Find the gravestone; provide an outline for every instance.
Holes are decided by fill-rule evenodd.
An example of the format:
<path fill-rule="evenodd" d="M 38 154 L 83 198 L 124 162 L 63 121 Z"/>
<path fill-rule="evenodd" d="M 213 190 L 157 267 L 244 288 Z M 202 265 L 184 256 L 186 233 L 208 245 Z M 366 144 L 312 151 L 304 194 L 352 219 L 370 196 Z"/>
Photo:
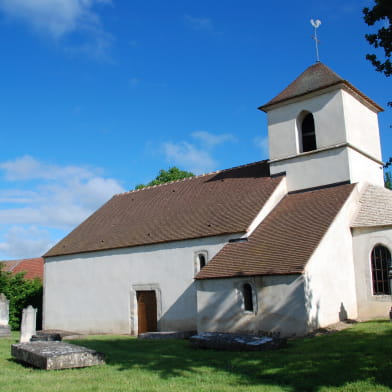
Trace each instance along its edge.
<path fill-rule="evenodd" d="M 29 342 L 32 336 L 36 334 L 36 319 L 37 309 L 33 308 L 30 304 L 27 308 L 23 309 L 22 317 L 21 330 L 20 341 L 21 343 L 25 342 Z"/>
<path fill-rule="evenodd" d="M 209 332 L 205 332 L 200 334 L 189 337 L 192 344 L 200 348 L 206 348 L 219 350 L 240 351 L 259 351 L 282 348 L 286 346 L 286 340 L 284 339 L 266 336 L 260 336 L 236 334 L 230 333 Z"/>
<path fill-rule="evenodd" d="M 104 354 L 88 348 L 58 341 L 49 341 L 45 342 L 37 341 L 32 342 L 13 344 L 11 347 L 11 354 L 18 360 L 29 364 L 37 368 L 48 370 L 78 368 L 105 364 Z"/>
<path fill-rule="evenodd" d="M 0 337 L 6 337 L 10 336 L 9 317 L 9 302 L 5 295 L 2 292 L 0 295 Z"/>

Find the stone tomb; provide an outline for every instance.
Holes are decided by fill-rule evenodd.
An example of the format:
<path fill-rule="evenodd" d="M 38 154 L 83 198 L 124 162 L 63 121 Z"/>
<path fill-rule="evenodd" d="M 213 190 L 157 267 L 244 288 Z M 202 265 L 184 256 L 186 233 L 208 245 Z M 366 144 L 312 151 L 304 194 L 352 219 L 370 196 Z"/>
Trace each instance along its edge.
<path fill-rule="evenodd" d="M 200 348 L 206 348 L 219 350 L 240 351 L 259 351 L 282 348 L 286 346 L 286 340 L 281 338 L 265 336 L 257 336 L 228 333 L 210 332 L 206 332 L 190 337 L 192 344 Z"/>
<path fill-rule="evenodd" d="M 2 292 L 0 295 L 0 337 L 9 337 L 10 335 L 10 328 L 8 324 L 9 322 L 9 302 L 5 295 Z"/>
<path fill-rule="evenodd" d="M 36 342 L 19 343 L 11 345 L 11 355 L 15 357 L 18 360 L 29 364 L 37 368 L 48 370 L 61 369 L 78 368 L 91 366 L 105 364 L 104 355 L 94 350 L 72 344 L 56 341 L 49 341 L 45 342 L 41 341 L 34 341 Z"/>

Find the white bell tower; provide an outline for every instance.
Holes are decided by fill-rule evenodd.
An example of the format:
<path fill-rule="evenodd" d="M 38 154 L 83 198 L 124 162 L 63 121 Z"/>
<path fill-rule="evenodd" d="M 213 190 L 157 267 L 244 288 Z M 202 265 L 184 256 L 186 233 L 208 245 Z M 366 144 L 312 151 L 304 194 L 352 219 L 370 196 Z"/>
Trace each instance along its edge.
<path fill-rule="evenodd" d="M 265 105 L 258 108 L 267 113 L 271 175 L 286 173 L 288 192 L 293 191 L 345 182 L 353 183 L 365 181 L 383 187 L 383 177 L 380 141 L 377 114 L 383 109 L 361 92 L 322 63 L 318 62 L 304 71 L 299 77 L 277 96 Z"/>

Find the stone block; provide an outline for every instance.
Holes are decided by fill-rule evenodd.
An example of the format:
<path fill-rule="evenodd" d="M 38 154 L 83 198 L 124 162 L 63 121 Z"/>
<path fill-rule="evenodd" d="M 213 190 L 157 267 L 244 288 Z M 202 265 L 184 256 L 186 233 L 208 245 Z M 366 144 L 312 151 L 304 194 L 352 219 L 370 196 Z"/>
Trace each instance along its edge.
<path fill-rule="evenodd" d="M 197 332 L 195 331 L 176 331 L 178 332 L 173 331 L 169 331 L 167 332 L 148 332 L 138 335 L 139 340 L 140 339 L 162 340 L 169 339 L 187 339 L 189 338 Z"/>
<path fill-rule="evenodd" d="M 287 340 L 273 337 L 247 335 L 227 333 L 210 332 L 206 332 L 190 337 L 191 342 L 198 347 L 203 348 L 207 348 L 220 350 L 241 351 L 260 351 L 280 348 L 286 346 L 286 341 Z"/>
<path fill-rule="evenodd" d="M 62 341 L 62 338 L 60 334 L 58 333 L 51 333 L 41 332 L 37 332 L 37 334 L 32 336 L 30 340 L 31 342 L 36 341 Z"/>
<path fill-rule="evenodd" d="M 10 337 L 11 335 L 11 331 L 9 326 L 0 325 L 0 338 L 5 337 Z"/>
<path fill-rule="evenodd" d="M 22 316 L 21 327 L 20 342 L 29 342 L 32 336 L 36 334 L 36 321 L 37 309 L 33 308 L 30 304 L 27 308 L 23 309 Z"/>
<path fill-rule="evenodd" d="M 45 342 L 39 341 L 31 342 L 13 344 L 11 347 L 11 355 L 15 357 L 18 360 L 29 364 L 37 368 L 48 370 L 61 369 L 78 368 L 91 366 L 105 364 L 104 355 L 94 350 L 72 344 L 56 341 L 49 341 Z"/>
<path fill-rule="evenodd" d="M 9 337 L 10 335 L 10 328 L 8 324 L 9 322 L 9 302 L 5 295 L 2 293 L 0 293 L 0 338 L 3 337 Z"/>

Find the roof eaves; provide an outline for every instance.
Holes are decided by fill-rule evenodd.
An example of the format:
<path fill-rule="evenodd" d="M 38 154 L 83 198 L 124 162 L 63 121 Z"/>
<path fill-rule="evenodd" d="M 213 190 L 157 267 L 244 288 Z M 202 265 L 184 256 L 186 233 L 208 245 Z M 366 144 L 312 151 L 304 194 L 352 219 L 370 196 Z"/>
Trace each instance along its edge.
<path fill-rule="evenodd" d="M 378 112 L 382 112 L 385 110 L 383 108 L 365 94 L 363 93 L 349 82 L 346 80 L 340 80 L 333 83 L 328 84 L 312 90 L 307 91 L 303 93 L 294 95 L 286 98 L 278 99 L 274 99 L 270 101 L 266 104 L 257 108 L 260 110 L 266 112 L 276 107 L 282 106 L 282 105 L 292 101 L 296 101 L 302 97 L 312 94 L 320 95 L 321 93 L 326 91 L 335 87 L 342 88 L 346 91 L 357 97 L 365 102 L 369 108 Z"/>

